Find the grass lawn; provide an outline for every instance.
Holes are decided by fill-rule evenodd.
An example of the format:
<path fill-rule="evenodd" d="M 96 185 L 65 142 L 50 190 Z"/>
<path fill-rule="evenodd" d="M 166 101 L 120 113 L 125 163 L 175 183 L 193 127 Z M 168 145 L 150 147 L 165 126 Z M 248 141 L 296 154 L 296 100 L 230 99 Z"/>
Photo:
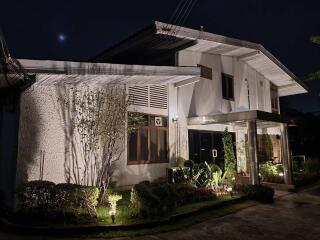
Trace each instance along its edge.
<path fill-rule="evenodd" d="M 247 201 L 239 203 L 220 208 L 199 213 L 195 213 L 185 218 L 181 219 L 169 224 L 157 226 L 153 228 L 145 228 L 134 230 L 121 230 L 115 231 L 101 232 L 93 234 L 82 236 L 85 237 L 105 237 L 109 238 L 114 237 L 125 237 L 154 234 L 158 233 L 171 231 L 186 228 L 195 224 L 212 219 L 224 216 L 229 214 L 234 213 L 242 209 L 255 205 L 256 203 L 252 201 Z M 175 213 L 184 213 L 190 211 L 194 211 L 200 208 L 214 204 L 213 201 L 205 201 L 207 202 L 202 202 L 190 204 L 180 207 L 175 210 Z M 216 202 L 220 200 L 215 200 Z"/>

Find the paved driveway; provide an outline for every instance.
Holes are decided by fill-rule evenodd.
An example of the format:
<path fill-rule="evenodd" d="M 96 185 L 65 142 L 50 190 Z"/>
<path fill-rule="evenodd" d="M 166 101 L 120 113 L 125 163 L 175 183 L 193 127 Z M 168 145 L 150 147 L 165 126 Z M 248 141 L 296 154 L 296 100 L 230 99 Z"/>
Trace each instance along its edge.
<path fill-rule="evenodd" d="M 320 240 L 320 184 L 304 192 L 293 194 L 286 194 L 277 199 L 274 204 L 268 205 L 258 205 L 241 211 L 234 214 L 195 225 L 190 228 L 178 231 L 147 236 L 131 238 L 120 238 L 123 239 L 152 240 L 174 239 L 174 240 L 199 239 L 203 240 L 208 239 L 220 240 L 239 239 L 253 240 L 262 239 L 280 239 L 291 240 L 300 239 L 307 240 Z M 54 238 L 32 237 L 28 237 L 9 235 L 4 233 L 0 233 L 0 239 L 52 239 Z"/>

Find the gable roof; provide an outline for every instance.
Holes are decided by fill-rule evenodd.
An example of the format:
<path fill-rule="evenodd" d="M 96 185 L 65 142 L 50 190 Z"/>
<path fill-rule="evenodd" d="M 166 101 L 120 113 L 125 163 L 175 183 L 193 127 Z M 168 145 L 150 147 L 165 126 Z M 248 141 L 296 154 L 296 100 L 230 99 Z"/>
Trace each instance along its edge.
<path fill-rule="evenodd" d="M 243 61 L 267 78 L 278 87 L 280 96 L 284 96 L 303 93 L 307 93 L 307 86 L 297 77 L 273 55 L 260 44 L 228 37 L 198 30 L 169 24 L 161 22 L 156 22 L 148 27 L 127 38 L 110 48 L 93 58 L 91 61 L 104 62 L 110 62 L 130 64 L 175 65 L 175 52 L 182 50 L 187 50 L 236 57 L 239 61 Z"/>

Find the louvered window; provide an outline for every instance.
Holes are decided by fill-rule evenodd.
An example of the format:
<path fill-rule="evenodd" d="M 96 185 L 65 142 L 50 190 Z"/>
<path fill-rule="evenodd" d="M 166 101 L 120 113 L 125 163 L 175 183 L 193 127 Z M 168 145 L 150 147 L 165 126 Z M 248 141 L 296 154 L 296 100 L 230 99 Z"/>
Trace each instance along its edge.
<path fill-rule="evenodd" d="M 168 93 L 167 86 L 165 85 L 148 85 L 144 86 L 131 86 L 128 88 L 129 98 L 131 102 L 132 105 L 162 109 L 167 109 L 168 103 Z"/>

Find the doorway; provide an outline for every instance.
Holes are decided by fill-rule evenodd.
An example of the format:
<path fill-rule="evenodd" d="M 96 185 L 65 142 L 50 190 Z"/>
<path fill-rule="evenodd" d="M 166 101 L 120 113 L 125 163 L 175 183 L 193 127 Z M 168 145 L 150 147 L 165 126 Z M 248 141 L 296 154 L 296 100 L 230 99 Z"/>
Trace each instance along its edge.
<path fill-rule="evenodd" d="M 188 130 L 189 148 L 189 159 L 194 161 L 196 163 L 208 162 L 209 163 L 214 163 L 221 166 L 224 164 L 224 155 L 222 137 L 223 139 L 223 132 L 212 131 L 192 130 Z M 235 139 L 235 133 L 230 133 L 232 136 L 234 143 Z"/>

